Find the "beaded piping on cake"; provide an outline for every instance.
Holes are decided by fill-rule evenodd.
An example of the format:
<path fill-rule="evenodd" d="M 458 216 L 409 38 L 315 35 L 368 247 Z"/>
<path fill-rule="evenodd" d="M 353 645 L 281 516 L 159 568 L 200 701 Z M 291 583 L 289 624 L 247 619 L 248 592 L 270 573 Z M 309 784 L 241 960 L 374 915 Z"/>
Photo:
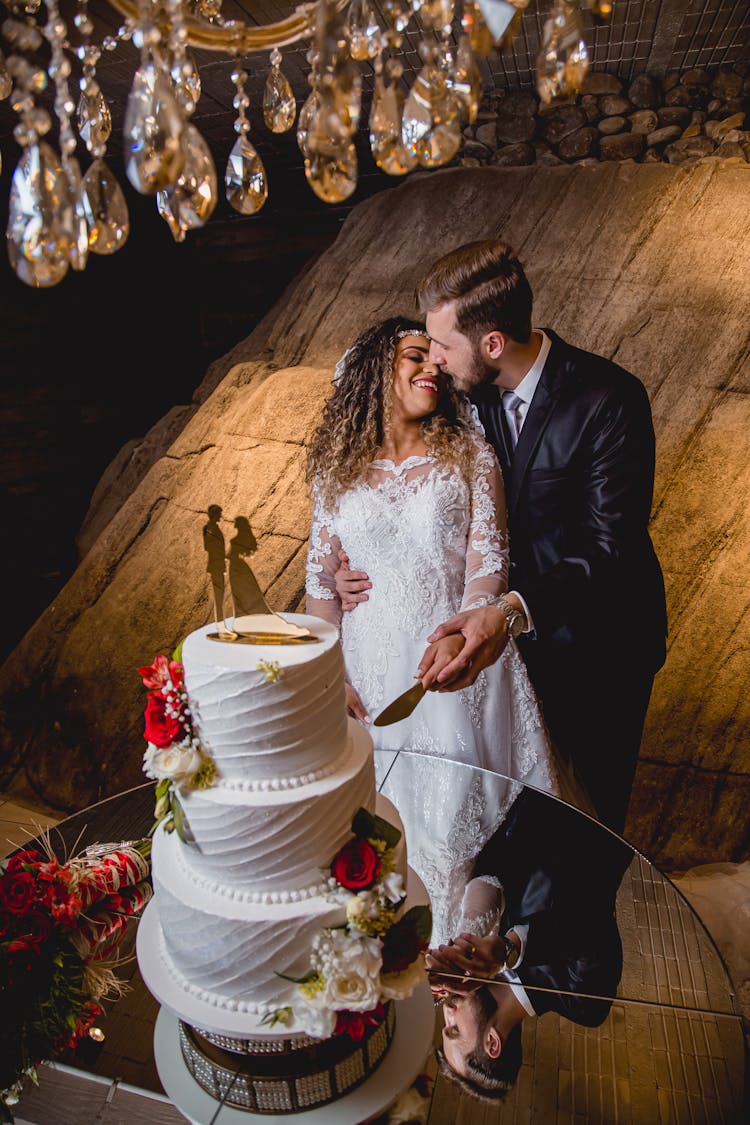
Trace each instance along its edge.
<path fill-rule="evenodd" d="M 241 1054 L 266 1056 L 316 1045 L 320 1042 L 313 1037 L 306 1035 L 280 1037 L 265 1039 L 261 1038 L 241 1039 L 208 1031 L 199 1027 L 193 1028 L 205 1039 L 219 1047 Z"/>
<path fill-rule="evenodd" d="M 159 939 L 159 947 L 162 960 L 175 983 L 189 994 L 215 1008 L 245 1013 L 256 1016 L 262 1016 L 272 1013 L 278 1005 L 272 1004 L 254 1004 L 248 1001 L 233 999 L 203 988 L 192 983 L 177 969 L 168 951 L 163 932 L 160 928 Z"/>
<path fill-rule="evenodd" d="M 344 752 L 335 759 L 319 769 L 309 773 L 249 781 L 217 778 L 213 785 L 213 790 L 220 790 L 254 792 L 264 792 L 283 791 L 297 788 L 320 781 L 334 773 L 350 755 L 352 738 L 348 735 Z"/>
<path fill-rule="evenodd" d="M 255 891 L 232 888 L 222 883 L 199 874 L 187 864 L 184 854 L 178 849 L 177 856 L 177 863 L 183 875 L 193 884 L 207 891 L 218 894 L 229 900 L 256 905 L 286 904 L 305 901 L 327 893 L 330 889 L 327 880 L 293 890 L 285 891 Z"/>

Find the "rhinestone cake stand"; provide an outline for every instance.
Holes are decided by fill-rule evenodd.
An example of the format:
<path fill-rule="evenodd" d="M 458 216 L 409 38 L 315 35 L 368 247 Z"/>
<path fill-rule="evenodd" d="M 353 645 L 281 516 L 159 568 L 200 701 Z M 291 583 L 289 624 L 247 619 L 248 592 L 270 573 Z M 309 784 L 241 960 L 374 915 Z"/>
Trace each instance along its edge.
<path fill-rule="evenodd" d="M 247 1013 L 222 1010 L 184 990 L 170 973 L 164 959 L 157 901 L 152 899 L 141 918 L 137 933 L 137 957 L 143 981 L 161 1005 L 155 1031 L 155 1056 L 160 1079 L 170 1099 L 196 1125 L 237 1122 L 255 1114 L 265 1121 L 289 1120 L 318 1125 L 352 1125 L 383 1112 L 418 1075 L 433 1041 L 434 1015 L 430 988 L 425 981 L 408 999 L 388 1004 L 386 1020 L 357 1044 L 343 1037 L 322 1042 L 288 1029 L 275 1036 L 250 1027 Z M 412 868 L 408 872 L 408 897 L 411 902 L 428 901 L 425 888 Z"/>

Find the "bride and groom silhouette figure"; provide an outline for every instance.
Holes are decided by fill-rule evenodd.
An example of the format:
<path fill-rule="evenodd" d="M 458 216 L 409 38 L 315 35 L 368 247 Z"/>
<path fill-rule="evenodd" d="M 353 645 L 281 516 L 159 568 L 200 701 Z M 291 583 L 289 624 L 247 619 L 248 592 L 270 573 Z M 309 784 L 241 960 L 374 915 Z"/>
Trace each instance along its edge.
<path fill-rule="evenodd" d="M 212 589 L 214 619 L 218 623 L 223 621 L 227 578 L 231 595 L 232 609 L 234 617 L 268 612 L 267 604 L 256 578 L 246 559 L 257 551 L 257 541 L 248 519 L 240 514 L 232 520 L 237 533 L 230 539 L 228 551 L 224 534 L 220 526 L 223 514 L 220 505 L 212 504 L 207 509 L 208 519 L 202 530 L 204 548 L 207 554 L 207 569 Z"/>

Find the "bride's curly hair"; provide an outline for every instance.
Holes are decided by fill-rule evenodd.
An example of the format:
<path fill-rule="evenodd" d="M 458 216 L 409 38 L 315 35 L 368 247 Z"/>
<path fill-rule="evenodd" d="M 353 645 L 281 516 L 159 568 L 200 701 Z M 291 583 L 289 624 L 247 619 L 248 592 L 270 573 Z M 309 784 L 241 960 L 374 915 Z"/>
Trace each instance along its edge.
<path fill-rule="evenodd" d="M 423 323 L 401 316 L 395 316 L 370 327 L 360 335 L 338 364 L 333 394 L 326 401 L 322 418 L 309 443 L 306 476 L 309 484 L 315 483 L 326 506 L 333 508 L 340 495 L 365 477 L 377 450 L 383 443 L 388 421 L 394 360 L 398 340 L 410 330 L 419 335 L 426 335 Z M 442 462 L 454 464 L 468 481 L 480 438 L 472 420 L 468 400 L 448 376 L 434 413 L 422 422 L 423 434 L 428 450 Z"/>

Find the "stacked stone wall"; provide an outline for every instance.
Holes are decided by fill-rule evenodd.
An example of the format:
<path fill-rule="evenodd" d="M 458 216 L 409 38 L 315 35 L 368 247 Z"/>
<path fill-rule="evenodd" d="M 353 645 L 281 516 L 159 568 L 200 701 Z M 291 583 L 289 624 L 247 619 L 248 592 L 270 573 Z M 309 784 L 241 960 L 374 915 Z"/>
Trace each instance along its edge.
<path fill-rule="evenodd" d="M 683 164 L 713 157 L 744 164 L 750 160 L 750 130 L 745 128 L 750 102 L 750 81 L 747 64 L 669 73 L 662 78 L 643 73 L 628 83 L 609 73 L 590 73 L 579 95 L 543 108 L 534 92 L 523 90 L 484 100 L 474 124 L 464 129 L 465 140 L 458 162 L 463 166 L 519 166 L 610 161 Z"/>

